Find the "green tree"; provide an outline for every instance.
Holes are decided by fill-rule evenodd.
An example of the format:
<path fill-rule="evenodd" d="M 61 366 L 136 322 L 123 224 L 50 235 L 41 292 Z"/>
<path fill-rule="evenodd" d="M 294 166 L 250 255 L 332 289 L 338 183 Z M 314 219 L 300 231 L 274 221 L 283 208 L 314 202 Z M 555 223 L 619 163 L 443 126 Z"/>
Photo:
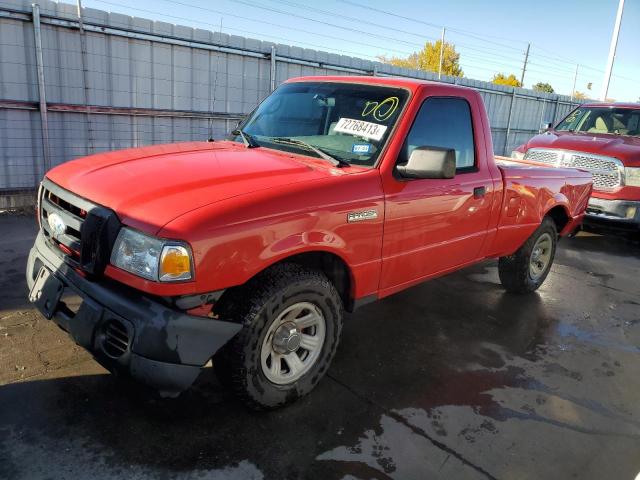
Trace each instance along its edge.
<path fill-rule="evenodd" d="M 498 73 L 493 76 L 492 83 L 496 84 L 517 87 L 521 87 L 522 85 L 520 81 L 519 81 L 514 74 L 510 74 L 508 77 L 502 73 Z"/>
<path fill-rule="evenodd" d="M 586 94 L 582 92 L 578 91 L 574 91 L 573 93 L 573 97 L 574 99 L 583 100 L 587 98 Z"/>
<path fill-rule="evenodd" d="M 553 88 L 549 83 L 539 82 L 534 85 L 533 86 L 533 90 L 536 91 L 548 93 L 555 93 L 554 89 Z"/>
<path fill-rule="evenodd" d="M 441 39 L 434 42 L 427 42 L 422 50 L 413 53 L 406 58 L 379 56 L 378 59 L 383 62 L 399 67 L 423 70 L 438 73 L 440 61 Z M 462 77 L 464 73 L 459 65 L 460 55 L 456 50 L 454 44 L 444 41 L 442 69 L 442 74 L 451 76 Z"/>

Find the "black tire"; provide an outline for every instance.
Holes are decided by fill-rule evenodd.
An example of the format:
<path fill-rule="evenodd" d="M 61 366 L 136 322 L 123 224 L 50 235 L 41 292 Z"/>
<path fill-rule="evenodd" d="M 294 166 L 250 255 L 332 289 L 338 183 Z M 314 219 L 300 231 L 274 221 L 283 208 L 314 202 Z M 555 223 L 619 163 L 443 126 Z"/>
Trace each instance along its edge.
<path fill-rule="evenodd" d="M 541 224 L 527 240 L 513 255 L 502 257 L 499 260 L 499 277 L 503 286 L 508 292 L 517 293 L 528 293 L 537 290 L 545 280 L 550 270 L 554 260 L 558 237 L 556 226 L 553 220 L 549 217 L 545 217 Z M 552 241 L 551 250 L 551 257 L 542 274 L 534 278 L 531 273 L 530 264 L 534 247 L 537 241 L 545 234 L 549 235 Z"/>
<path fill-rule="evenodd" d="M 220 302 L 219 315 L 226 320 L 242 323 L 245 327 L 213 357 L 214 368 L 221 382 L 229 386 L 238 398 L 250 408 L 256 410 L 274 409 L 291 403 L 311 392 L 326 372 L 335 354 L 341 335 L 343 319 L 343 303 L 334 286 L 323 273 L 295 264 L 280 264 L 269 269 L 243 286 L 236 289 Z M 318 307 L 324 317 L 325 327 L 324 341 L 316 361 L 305 374 L 293 383 L 282 385 L 271 382 L 263 372 L 260 354 L 263 342 L 270 326 L 285 309 L 300 302 L 309 302 Z"/>

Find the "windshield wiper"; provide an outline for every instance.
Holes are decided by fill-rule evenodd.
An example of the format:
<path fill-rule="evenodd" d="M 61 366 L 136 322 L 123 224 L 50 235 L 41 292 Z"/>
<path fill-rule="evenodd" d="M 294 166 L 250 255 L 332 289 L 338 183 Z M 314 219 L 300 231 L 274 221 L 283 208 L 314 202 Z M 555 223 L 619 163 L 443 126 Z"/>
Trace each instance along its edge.
<path fill-rule="evenodd" d="M 328 154 L 319 148 L 301 140 L 287 137 L 273 137 L 268 140 L 275 143 L 285 144 L 289 144 L 299 146 L 311 151 L 318 155 L 320 157 L 328 161 L 337 167 L 341 167 L 350 166 L 349 163 L 341 159 L 332 156 Z"/>
<path fill-rule="evenodd" d="M 237 129 L 233 131 L 232 130 L 232 135 L 240 136 L 241 137 L 243 142 L 247 148 L 257 148 L 261 146 L 255 139 L 253 136 L 245 132 L 241 129 Z"/>

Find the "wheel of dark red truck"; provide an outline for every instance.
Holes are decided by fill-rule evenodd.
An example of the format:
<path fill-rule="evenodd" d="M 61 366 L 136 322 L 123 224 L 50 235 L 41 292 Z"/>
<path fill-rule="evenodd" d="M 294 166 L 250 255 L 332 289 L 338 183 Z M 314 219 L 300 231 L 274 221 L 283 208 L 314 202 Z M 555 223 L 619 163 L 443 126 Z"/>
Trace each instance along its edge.
<path fill-rule="evenodd" d="M 558 236 L 554 221 L 550 217 L 545 217 L 542 223 L 517 252 L 512 255 L 499 258 L 499 276 L 502 284 L 507 291 L 517 293 L 525 293 L 534 291 L 540 287 L 545 280 L 550 270 L 554 260 Z"/>
<path fill-rule="evenodd" d="M 324 375 L 335 353 L 340 338 L 342 326 L 343 306 L 340 296 L 333 285 L 324 274 L 295 264 L 281 264 L 270 269 L 223 299 L 219 314 L 227 320 L 241 322 L 244 326 L 240 333 L 214 357 L 213 362 L 218 376 L 233 389 L 237 396 L 250 407 L 256 409 L 269 409 L 284 406 L 309 393 Z"/>

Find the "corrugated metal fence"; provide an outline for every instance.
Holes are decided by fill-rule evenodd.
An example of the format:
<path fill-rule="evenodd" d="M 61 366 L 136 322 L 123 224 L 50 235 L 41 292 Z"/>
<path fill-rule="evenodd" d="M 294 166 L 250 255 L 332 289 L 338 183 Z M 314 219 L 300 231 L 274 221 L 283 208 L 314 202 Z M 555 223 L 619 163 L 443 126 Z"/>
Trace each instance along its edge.
<path fill-rule="evenodd" d="M 325 52 L 283 45 L 87 8 L 79 16 L 75 5 L 43 1 L 37 7 L 24 0 L 0 0 L 0 194 L 34 188 L 47 169 L 70 159 L 96 152 L 149 144 L 223 137 L 243 115 L 247 114 L 276 86 L 288 78 L 304 75 L 328 75 L 339 74 L 397 76 L 436 80 L 438 75 Z M 482 94 L 490 117 L 496 153 L 504 154 L 537 132 L 541 123 L 558 120 L 574 106 L 568 97 L 500 86 L 485 82 L 443 76 L 442 81 L 478 88 Z"/>

